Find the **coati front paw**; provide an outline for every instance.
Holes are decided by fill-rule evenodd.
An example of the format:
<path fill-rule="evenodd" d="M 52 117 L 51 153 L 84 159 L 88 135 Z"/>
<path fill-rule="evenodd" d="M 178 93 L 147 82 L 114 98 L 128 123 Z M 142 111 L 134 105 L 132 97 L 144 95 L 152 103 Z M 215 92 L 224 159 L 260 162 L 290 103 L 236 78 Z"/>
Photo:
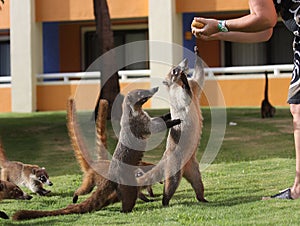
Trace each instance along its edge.
<path fill-rule="evenodd" d="M 37 190 L 37 194 L 39 194 L 41 196 L 45 196 L 51 192 L 52 191 L 43 189 L 38 191 Z"/>
<path fill-rule="evenodd" d="M 179 119 L 173 119 L 175 120 L 170 120 L 166 121 L 166 124 L 167 128 L 170 128 L 181 123 L 181 120 Z"/>
<path fill-rule="evenodd" d="M 166 114 L 161 116 L 161 118 L 165 121 L 166 121 L 171 119 L 171 114 L 170 113 L 166 113 Z"/>
<path fill-rule="evenodd" d="M 74 204 L 77 203 L 78 199 L 78 195 L 74 195 L 73 198 L 73 200 L 72 200 Z"/>

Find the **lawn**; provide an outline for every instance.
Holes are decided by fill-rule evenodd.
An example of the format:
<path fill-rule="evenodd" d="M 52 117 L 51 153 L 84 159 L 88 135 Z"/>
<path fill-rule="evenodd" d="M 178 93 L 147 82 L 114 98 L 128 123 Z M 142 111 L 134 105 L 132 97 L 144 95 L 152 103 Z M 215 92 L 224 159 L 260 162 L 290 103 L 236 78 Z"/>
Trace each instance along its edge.
<path fill-rule="evenodd" d="M 162 207 L 161 202 L 163 185 L 159 184 L 153 186 L 155 195 L 154 202 L 146 203 L 139 200 L 132 213 L 126 214 L 120 213 L 120 203 L 112 205 L 100 211 L 88 214 L 52 217 L 20 222 L 0 219 L 0 224 L 11 225 L 117 225 L 121 224 L 134 225 L 298 225 L 300 220 L 299 209 L 300 200 L 277 200 L 261 201 L 262 196 L 274 194 L 280 190 L 292 185 L 295 165 L 295 156 L 293 144 L 292 121 L 288 108 L 277 109 L 275 117 L 271 119 L 260 119 L 260 108 L 231 108 L 226 111 L 226 129 L 222 145 L 213 162 L 202 173 L 203 180 L 205 187 L 205 196 L 209 203 L 197 203 L 192 187 L 183 179 L 168 208 Z M 17 209 L 29 209 L 50 210 L 64 207 L 71 204 L 73 192 L 81 184 L 81 172 L 74 157 L 67 133 L 65 112 L 40 112 L 31 114 L 0 114 L 0 134 L 9 160 L 17 160 L 46 167 L 54 186 L 49 188 L 52 192 L 46 197 L 35 196 L 31 201 L 2 200 L 0 209 L 6 212 L 10 217 Z M 199 150 L 199 159 L 201 159 L 209 139 L 212 128 L 210 108 L 203 108 L 204 124 L 203 133 Z M 145 160 L 157 162 L 160 158 L 164 148 L 164 143 L 152 151 L 146 153 Z M 110 151 L 113 151 L 116 140 L 110 125 L 108 129 Z M 153 110 L 148 113 L 153 116 L 161 114 L 166 111 Z M 78 198 L 83 201 L 87 196 Z"/>

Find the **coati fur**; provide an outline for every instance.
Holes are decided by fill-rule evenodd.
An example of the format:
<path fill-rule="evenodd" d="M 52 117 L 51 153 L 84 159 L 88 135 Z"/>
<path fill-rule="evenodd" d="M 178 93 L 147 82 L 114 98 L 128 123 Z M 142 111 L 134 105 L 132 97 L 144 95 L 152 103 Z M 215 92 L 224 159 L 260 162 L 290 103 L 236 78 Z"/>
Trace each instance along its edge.
<path fill-rule="evenodd" d="M 264 98 L 261 104 L 261 117 L 263 118 L 274 117 L 276 111 L 275 107 L 273 107 L 269 101 L 268 96 L 268 73 L 266 70 L 265 75 L 265 85 Z"/>
<path fill-rule="evenodd" d="M 13 183 L 12 182 L 0 180 L 0 200 L 7 199 L 25 200 L 30 200 L 32 197 L 33 196 L 29 195 L 23 191 L 22 191 L 20 187 Z"/>
<path fill-rule="evenodd" d="M 151 134 L 163 131 L 167 128 L 177 125 L 181 122 L 180 119 L 170 120 L 166 117 L 159 117 L 151 118 L 142 108 L 143 104 L 155 94 L 158 90 L 158 88 L 153 88 L 148 90 L 144 89 L 140 89 L 134 90 L 128 93 L 123 102 L 123 113 L 121 119 L 121 129 L 118 142 L 109 167 L 106 179 L 104 179 L 98 184 L 96 189 L 89 198 L 79 204 L 73 204 L 63 209 L 48 211 L 19 210 L 13 216 L 13 220 L 20 220 L 37 218 L 41 217 L 62 215 L 71 214 L 81 214 L 99 210 L 108 205 L 121 200 L 122 212 L 130 212 L 135 205 L 138 195 L 138 189 L 136 179 L 134 172 L 142 158 L 147 143 L 147 139 Z M 125 173 L 127 176 L 121 175 Z"/>
<path fill-rule="evenodd" d="M 68 102 L 67 113 L 67 124 L 69 135 L 74 152 L 76 158 L 83 173 L 83 178 L 81 186 L 74 192 L 73 199 L 73 203 L 76 203 L 79 195 L 85 195 L 90 193 L 98 183 L 104 179 L 102 175 L 108 170 L 110 162 L 108 159 L 107 144 L 106 127 L 107 111 L 108 105 L 108 101 L 104 99 L 100 99 L 96 123 L 96 133 L 98 153 L 98 161 L 91 160 L 81 139 L 82 139 L 78 126 L 76 114 L 76 105 L 74 99 L 70 98 Z M 141 161 L 138 165 L 141 166 L 149 166 L 148 169 L 149 170 L 154 166 L 153 164 Z M 139 192 L 139 198 L 146 202 L 150 201 L 143 193 Z M 102 167 L 106 170 L 100 174 L 95 170 L 99 164 L 103 166 Z M 151 186 L 147 186 L 146 188 L 150 197 L 154 197 L 154 195 Z M 139 169 L 137 176 L 141 176 L 142 172 Z"/>
<path fill-rule="evenodd" d="M 47 190 L 43 188 L 43 184 L 51 186 L 54 184 L 49 180 L 48 172 L 47 174 L 46 169 L 37 165 L 23 164 L 25 163 L 14 161 L 9 161 L 6 156 L 5 153 L 2 142 L 0 140 L 0 158 L 1 176 L 1 180 L 9 181 L 19 186 L 23 186 L 29 188 L 33 192 L 39 195 L 44 196 L 52 191 Z"/>
<path fill-rule="evenodd" d="M 160 162 L 151 170 L 143 176 L 138 179 L 138 185 L 150 185 L 159 181 L 164 180 L 164 186 L 162 202 L 163 206 L 168 206 L 170 200 L 178 187 L 183 176 L 190 183 L 196 194 L 197 201 L 208 202 L 204 197 L 204 188 L 199 168 L 199 164 L 196 155 L 202 132 L 203 120 L 200 105 L 200 98 L 204 83 L 204 73 L 202 61 L 198 55 L 198 50 L 195 46 L 195 62 L 194 71 L 192 77 L 188 79 L 188 63 L 186 58 L 179 65 L 172 68 L 163 83 L 166 85 L 170 98 L 170 110 L 172 118 L 181 118 L 181 124 L 172 127 L 169 131 L 166 145 L 166 149 Z"/>
<path fill-rule="evenodd" d="M 4 181 L 0 180 L 0 200 L 7 199 L 25 200 L 29 200 L 33 197 L 20 190 L 22 189 L 13 183 L 8 181 Z M 7 219 L 9 219 L 8 215 L 5 212 L 1 211 L 0 212 L 0 218 Z"/>

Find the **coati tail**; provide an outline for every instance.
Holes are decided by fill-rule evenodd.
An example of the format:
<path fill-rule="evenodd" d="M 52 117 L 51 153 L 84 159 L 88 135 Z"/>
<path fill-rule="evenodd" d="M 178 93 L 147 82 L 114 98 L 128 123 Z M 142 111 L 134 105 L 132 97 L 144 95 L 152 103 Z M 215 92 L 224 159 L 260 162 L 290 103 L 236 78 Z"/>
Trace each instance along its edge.
<path fill-rule="evenodd" d="M 71 142 L 74 152 L 75 156 L 77 160 L 80 165 L 82 171 L 85 172 L 89 169 L 90 169 L 90 165 L 87 160 L 88 156 L 86 156 L 82 153 L 88 153 L 85 146 L 80 133 L 77 121 L 76 112 L 76 106 L 75 101 L 72 97 L 68 100 L 67 113 L 67 123 L 68 131 Z"/>
<path fill-rule="evenodd" d="M 26 220 L 44 217 L 53 216 L 65 215 L 72 214 L 82 214 L 90 212 L 97 211 L 110 204 L 117 202 L 118 198 L 116 190 L 116 184 L 110 181 L 106 180 L 105 184 L 100 188 L 98 187 L 95 192 L 93 192 L 91 196 L 80 204 L 74 204 L 62 209 L 47 211 L 23 210 L 16 211 L 12 217 L 13 220 Z"/>
<path fill-rule="evenodd" d="M 268 100 L 268 73 L 269 72 L 265 71 L 265 87 L 264 96 L 265 100 L 269 101 Z"/>
<path fill-rule="evenodd" d="M 4 212 L 2 211 L 0 211 L 0 217 L 4 219 L 9 219 L 8 215 Z"/>
<path fill-rule="evenodd" d="M 4 149 L 3 144 L 1 138 L 0 140 L 0 166 L 3 167 L 3 166 L 7 160 Z"/>
<path fill-rule="evenodd" d="M 107 146 L 106 124 L 107 120 L 108 110 L 108 101 L 105 99 L 100 99 L 98 110 L 98 112 L 96 122 L 96 131 L 97 143 L 98 153 L 99 159 L 107 160 L 108 159 Z"/>

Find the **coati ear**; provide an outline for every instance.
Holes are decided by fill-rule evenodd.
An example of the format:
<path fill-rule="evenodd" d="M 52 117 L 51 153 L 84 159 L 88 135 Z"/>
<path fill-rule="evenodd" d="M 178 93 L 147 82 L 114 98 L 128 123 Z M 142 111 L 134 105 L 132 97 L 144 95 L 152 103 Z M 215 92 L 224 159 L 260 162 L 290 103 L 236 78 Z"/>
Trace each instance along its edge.
<path fill-rule="evenodd" d="M 178 66 L 179 66 L 184 73 L 188 74 L 189 70 L 188 63 L 188 59 L 186 58 L 184 59 L 180 62 Z"/>
<path fill-rule="evenodd" d="M 131 108 L 132 112 L 135 112 L 133 100 L 132 96 L 129 95 L 126 97 L 125 104 Z"/>
<path fill-rule="evenodd" d="M 36 172 L 36 168 L 33 168 L 32 170 L 32 174 L 34 174 L 35 176 Z"/>

